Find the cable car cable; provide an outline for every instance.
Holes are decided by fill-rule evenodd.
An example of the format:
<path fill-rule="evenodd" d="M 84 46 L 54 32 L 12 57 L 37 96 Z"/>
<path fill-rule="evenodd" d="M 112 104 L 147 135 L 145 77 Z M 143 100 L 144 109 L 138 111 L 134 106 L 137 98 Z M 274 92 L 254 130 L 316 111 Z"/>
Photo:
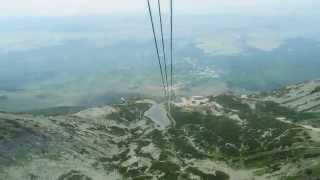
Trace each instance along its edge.
<path fill-rule="evenodd" d="M 173 0 L 170 0 L 170 50 L 171 66 L 171 88 L 173 85 Z"/>
<path fill-rule="evenodd" d="M 162 17 L 161 6 L 160 0 L 158 0 L 158 12 L 160 24 L 161 38 L 162 45 L 163 57 L 164 66 L 165 78 L 167 87 L 167 91 L 170 91 L 168 90 L 169 86 L 168 79 L 167 62 L 166 57 L 165 44 L 164 40 L 163 25 Z M 171 93 L 169 92 L 168 92 L 169 94 Z"/>
<path fill-rule="evenodd" d="M 158 42 L 155 31 L 155 28 L 153 19 L 152 12 L 149 0 L 147 0 L 147 1 L 149 12 L 150 19 L 152 27 L 153 34 L 155 46 L 158 60 L 160 70 L 161 74 L 162 83 L 163 85 L 165 97 L 167 95 L 165 82 L 164 79 L 163 70 L 162 68 L 160 55 L 159 53 Z"/>

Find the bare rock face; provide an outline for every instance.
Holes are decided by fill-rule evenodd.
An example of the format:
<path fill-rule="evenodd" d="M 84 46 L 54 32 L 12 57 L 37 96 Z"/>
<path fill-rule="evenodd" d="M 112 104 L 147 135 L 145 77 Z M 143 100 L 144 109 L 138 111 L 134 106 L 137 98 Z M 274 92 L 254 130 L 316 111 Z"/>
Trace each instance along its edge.
<path fill-rule="evenodd" d="M 273 96 L 244 96 L 240 97 L 230 94 L 216 96 L 204 97 L 185 97 L 178 103 L 174 103 L 169 114 L 165 103 L 159 104 L 151 100 L 129 100 L 124 104 L 93 108 L 70 114 L 45 115 L 17 114 L 0 113 L 0 179 L 9 180 L 34 179 L 75 180 L 100 180 L 139 179 L 187 180 L 201 179 L 210 180 L 284 179 L 302 179 L 315 178 L 319 176 L 320 158 L 320 130 L 314 126 L 303 124 L 303 120 L 317 119 L 317 113 L 297 111 L 284 106 L 274 101 L 268 100 Z"/>
<path fill-rule="evenodd" d="M 295 109 L 299 111 L 308 112 L 320 112 L 320 81 L 318 80 L 314 80 L 304 83 L 302 83 L 285 87 L 286 88 L 279 89 L 265 95 L 265 99 L 274 101 L 288 107 Z"/>

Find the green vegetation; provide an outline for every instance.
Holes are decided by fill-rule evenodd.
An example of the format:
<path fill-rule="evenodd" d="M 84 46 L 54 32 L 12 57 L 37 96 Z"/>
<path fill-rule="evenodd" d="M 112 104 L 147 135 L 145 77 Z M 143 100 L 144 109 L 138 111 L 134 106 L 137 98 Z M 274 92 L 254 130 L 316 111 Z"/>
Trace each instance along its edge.
<path fill-rule="evenodd" d="M 220 171 L 216 171 L 215 174 L 208 174 L 204 173 L 196 168 L 190 167 L 186 169 L 186 171 L 201 177 L 201 179 L 206 180 L 229 180 L 229 175 L 228 175 L 225 173 Z"/>
<path fill-rule="evenodd" d="M 72 152 L 73 158 L 96 158 L 92 165 L 94 169 L 104 168 L 106 172 L 118 170 L 124 179 L 147 180 L 154 178 L 162 180 L 173 180 L 180 179 L 191 180 L 193 175 L 206 180 L 226 180 L 230 179 L 227 169 L 238 170 L 255 170 L 255 175 L 260 176 L 272 173 L 277 174 L 284 165 L 300 165 L 302 161 L 316 160 L 320 157 L 319 144 L 313 134 L 301 126 L 278 120 L 278 116 L 290 121 L 309 118 L 316 120 L 319 114 L 298 112 L 281 106 L 273 102 L 261 101 L 252 102 L 255 106 L 248 105 L 248 100 L 231 95 L 222 95 L 209 98 L 222 106 L 217 109 L 218 113 L 206 110 L 217 107 L 214 103 L 204 104 L 200 107 L 181 107 L 173 106 L 171 114 L 176 126 L 171 126 L 164 130 L 155 129 L 151 121 L 147 122 L 141 121 L 139 126 L 134 126 L 140 119 L 146 120 L 143 114 L 150 108 L 150 104 L 130 101 L 126 104 L 114 105 L 118 111 L 104 118 L 114 122 L 107 126 L 86 121 L 75 121 L 77 117 L 66 116 L 64 120 L 63 116 L 55 117 L 41 117 L 45 120 L 52 122 L 58 127 L 56 133 L 51 129 L 43 128 L 47 123 L 41 123 L 41 127 L 36 124 L 41 118 L 37 117 L 33 123 L 30 119 L 0 119 L 3 129 L 0 129 L 0 143 L 7 143 L 6 139 L 10 139 L 10 143 L 14 142 L 18 145 L 9 144 L 8 157 L 24 163 L 31 157 L 28 153 L 40 154 L 41 157 L 51 161 L 64 161 L 66 157 L 72 157 L 67 152 Z M 301 171 L 286 178 L 295 180 L 318 176 L 320 170 L 314 161 L 314 167 L 300 167 Z M 58 180 L 72 180 L 76 179 L 91 180 L 90 177 L 79 171 L 71 171 L 60 176 Z M 210 161 L 217 161 L 227 167 L 221 169 L 212 165 L 217 171 L 208 172 L 201 167 L 207 167 Z M 48 140 L 40 133 L 49 131 L 52 139 L 57 138 L 61 144 L 54 140 L 46 144 Z M 0 156 L 3 165 L 7 160 Z M 306 176 L 305 168 L 309 169 Z"/>
<path fill-rule="evenodd" d="M 240 99 L 231 95 L 222 95 L 209 99 L 218 103 L 226 109 L 239 110 L 235 113 L 244 121 L 245 125 L 240 123 L 225 116 L 218 116 L 206 114 L 196 110 L 192 111 L 186 111 L 181 108 L 175 106 L 172 110 L 172 115 L 176 122 L 176 129 L 168 131 L 177 141 L 178 152 L 183 152 L 186 156 L 190 155 L 194 157 L 208 157 L 212 154 L 222 154 L 225 159 L 233 159 L 236 161 L 244 160 L 245 167 L 264 167 L 277 162 L 286 161 L 295 157 L 302 157 L 307 156 L 318 157 L 319 153 L 308 153 L 307 149 L 301 148 L 295 148 L 295 144 L 304 143 L 309 142 L 310 136 L 297 126 L 279 121 L 276 117 L 285 117 L 293 121 L 301 119 L 311 118 L 315 115 L 305 113 L 297 112 L 282 106 L 273 102 L 256 102 L 256 109 L 251 109 L 247 104 L 242 103 Z M 193 138 L 193 143 L 207 154 L 202 154 L 192 146 L 187 137 Z M 271 166 L 265 170 L 272 172 L 277 170 L 277 166 Z"/>
<path fill-rule="evenodd" d="M 116 126 L 113 126 L 109 127 L 110 132 L 115 135 L 118 136 L 123 136 L 127 134 L 128 132 L 128 130 L 126 129 L 120 128 Z"/>
<path fill-rule="evenodd" d="M 0 117 L 0 122 L 1 126 L 0 131 L 0 140 L 2 139 L 6 139 L 8 140 L 12 138 L 22 137 L 28 135 L 35 135 L 36 133 L 33 129 L 29 127 L 25 127 L 24 125 L 19 122 L 11 120 L 5 119 L 1 119 Z"/>
<path fill-rule="evenodd" d="M 84 109 L 85 109 L 85 107 L 73 106 L 67 106 L 65 107 L 57 107 L 45 109 L 33 110 L 32 111 L 20 112 L 17 114 L 31 114 L 37 116 L 37 115 L 48 116 L 58 116 L 62 115 L 73 114 L 78 112 Z"/>
<path fill-rule="evenodd" d="M 0 169 L 1 166 L 18 165 L 23 166 L 27 164 L 31 161 L 30 154 L 37 154 L 40 156 L 47 152 L 49 139 L 44 135 L 41 134 L 38 130 L 34 128 L 34 124 L 28 123 L 23 122 L 23 119 L 6 119 L 0 118 L 0 122 L 1 126 L 0 131 Z"/>
<path fill-rule="evenodd" d="M 239 127 L 235 121 L 230 119 L 223 116 L 218 116 L 220 117 L 209 115 L 205 115 L 198 112 L 185 112 L 180 109 L 176 107 L 172 111 L 172 115 L 175 120 L 177 124 L 176 128 L 181 129 L 186 129 L 191 136 L 191 137 L 195 138 L 194 142 L 202 147 L 208 151 L 214 150 L 209 148 L 214 144 L 219 146 L 223 152 L 227 155 L 235 155 L 238 153 L 237 148 L 229 147 L 224 146 L 226 142 L 233 143 L 239 147 L 240 143 L 239 135 L 241 131 L 241 127 Z M 173 133 L 173 137 L 177 137 L 177 135 Z M 187 148 L 189 152 L 192 148 Z M 179 143 L 185 142 L 184 140 Z M 180 143 L 180 147 L 183 147 Z M 193 155 L 197 155 L 194 152 Z"/>
<path fill-rule="evenodd" d="M 166 135 L 161 131 L 156 129 L 152 131 L 147 137 L 148 138 L 150 138 L 155 145 L 163 149 L 164 149 L 169 145 L 168 140 L 166 137 Z"/>
<path fill-rule="evenodd" d="M 227 108 L 238 110 L 244 113 L 251 111 L 249 105 L 241 102 L 241 101 L 238 97 L 231 95 L 218 95 L 220 96 L 212 97 L 211 96 L 210 101 L 214 101 L 218 103 L 224 107 Z"/>
<path fill-rule="evenodd" d="M 165 174 L 158 180 L 174 180 L 178 179 L 178 177 L 180 173 L 180 169 L 179 165 L 176 164 L 172 162 L 168 161 L 155 161 L 151 163 L 153 164 L 152 165 L 150 169 L 151 172 L 158 171 L 159 171 Z"/>
<path fill-rule="evenodd" d="M 280 180 L 300 180 L 304 179 L 308 180 L 308 179 L 312 180 L 316 180 L 320 179 L 320 166 L 318 163 L 318 165 L 310 167 L 299 172 L 297 172 L 297 174 L 293 176 L 285 177 L 280 178 Z"/>
<path fill-rule="evenodd" d="M 85 175 L 81 174 L 81 172 L 73 170 L 71 170 L 71 171 L 65 174 L 61 175 L 58 179 L 59 180 L 91 180 L 93 179 Z"/>
<path fill-rule="evenodd" d="M 123 119 L 129 121 L 134 121 L 139 120 L 141 119 L 143 114 L 151 107 L 151 104 L 147 103 L 141 103 L 129 102 L 128 104 L 120 105 L 119 105 L 116 107 L 120 110 L 117 112 L 113 113 L 106 118 L 117 119 Z"/>
<path fill-rule="evenodd" d="M 181 157 L 188 158 L 196 158 L 198 159 L 205 158 L 208 156 L 200 152 L 192 145 L 190 141 L 183 133 L 173 130 L 170 131 L 171 135 L 171 142 L 173 143 L 174 147 L 179 154 L 180 152 Z"/>
<path fill-rule="evenodd" d="M 318 117 L 316 113 L 297 112 L 297 111 L 294 110 L 280 105 L 280 104 L 270 101 L 267 101 L 263 102 L 258 102 L 256 105 L 256 111 L 259 113 L 268 115 L 272 117 L 285 117 L 295 122 L 307 119 L 311 119 L 316 118 Z"/>
<path fill-rule="evenodd" d="M 313 94 L 320 92 L 320 86 L 317 87 L 310 93 Z"/>

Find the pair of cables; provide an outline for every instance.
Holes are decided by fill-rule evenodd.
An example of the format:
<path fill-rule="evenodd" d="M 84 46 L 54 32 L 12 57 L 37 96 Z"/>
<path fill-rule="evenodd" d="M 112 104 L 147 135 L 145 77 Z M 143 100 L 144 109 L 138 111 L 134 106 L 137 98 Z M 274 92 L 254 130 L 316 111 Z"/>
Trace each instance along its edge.
<path fill-rule="evenodd" d="M 159 44 L 156 31 L 155 21 L 154 21 L 152 9 L 150 4 L 150 0 L 147 0 L 148 7 L 151 24 L 153 33 L 153 37 L 158 61 L 160 71 L 164 94 L 168 98 L 169 104 L 171 101 L 171 99 L 173 95 L 173 64 L 173 0 L 170 0 L 170 72 L 169 70 L 170 75 L 168 75 L 168 67 L 165 41 L 164 40 L 163 24 L 162 11 L 160 0 L 157 0 L 158 11 L 160 28 L 161 43 L 162 49 L 159 48 Z M 164 58 L 161 58 L 160 54 L 162 54 Z M 168 77 L 170 78 L 170 83 L 168 78 Z"/>

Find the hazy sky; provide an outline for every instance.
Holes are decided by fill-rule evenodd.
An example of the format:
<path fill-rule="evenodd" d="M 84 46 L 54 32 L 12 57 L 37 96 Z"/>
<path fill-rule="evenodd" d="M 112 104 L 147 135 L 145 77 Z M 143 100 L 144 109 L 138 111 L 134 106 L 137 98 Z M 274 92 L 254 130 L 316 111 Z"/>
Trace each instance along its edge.
<path fill-rule="evenodd" d="M 117 13 L 130 13 L 145 12 L 146 4 L 146 0 L 0 0 L 0 16 L 59 16 L 82 15 L 91 15 Z M 287 14 L 296 13 L 312 13 L 317 11 L 315 10 L 320 8 L 320 0 L 174 0 L 175 8 L 179 13 L 192 13 L 196 14 L 207 13 L 237 13 L 255 15 L 263 14 L 263 15 L 283 13 Z M 155 4 L 156 0 L 150 0 Z M 170 0 L 162 0 L 164 3 Z"/>

